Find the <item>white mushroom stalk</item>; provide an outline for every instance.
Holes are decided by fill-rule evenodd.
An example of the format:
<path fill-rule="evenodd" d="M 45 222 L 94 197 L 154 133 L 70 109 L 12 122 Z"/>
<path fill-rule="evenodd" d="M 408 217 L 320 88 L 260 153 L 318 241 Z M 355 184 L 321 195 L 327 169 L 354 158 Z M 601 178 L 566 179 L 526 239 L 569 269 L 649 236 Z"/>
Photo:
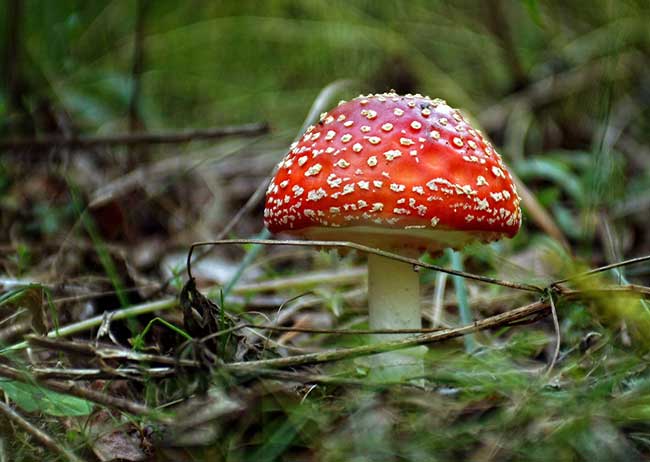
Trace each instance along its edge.
<path fill-rule="evenodd" d="M 412 265 L 388 259 L 371 253 L 368 257 L 368 290 L 369 312 L 369 327 L 374 330 L 387 329 L 395 330 L 406 329 L 422 329 L 421 316 L 419 274 Z M 389 352 L 378 355 L 371 363 L 373 370 L 372 376 L 379 379 L 393 379 L 397 380 L 421 376 L 424 371 L 422 356 L 424 348 L 415 348 L 404 351 Z M 375 334 L 375 342 L 386 342 L 405 338 L 417 334 L 409 333 L 398 333 L 396 334 Z"/>

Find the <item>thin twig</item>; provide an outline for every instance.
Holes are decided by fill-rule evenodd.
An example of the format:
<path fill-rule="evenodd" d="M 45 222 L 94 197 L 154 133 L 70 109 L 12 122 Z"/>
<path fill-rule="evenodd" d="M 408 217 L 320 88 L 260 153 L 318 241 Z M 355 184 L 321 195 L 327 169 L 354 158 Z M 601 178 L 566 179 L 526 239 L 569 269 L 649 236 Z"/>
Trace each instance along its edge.
<path fill-rule="evenodd" d="M 0 401 L 0 413 L 27 432 L 32 437 L 51 452 L 59 454 L 67 460 L 71 462 L 84 462 L 84 460 L 75 455 L 71 450 L 58 443 L 56 440 L 42 430 L 33 425 L 15 410 L 3 401 Z"/>
<path fill-rule="evenodd" d="M 603 266 L 587 271 L 562 279 L 555 281 L 549 285 L 552 287 L 554 287 L 560 284 L 594 275 L 612 269 L 627 266 L 634 264 L 650 261 L 650 255 L 645 255 L 647 256 L 642 256 Z"/>
<path fill-rule="evenodd" d="M 301 240 L 278 240 L 256 239 L 232 239 L 228 240 L 221 240 L 197 242 L 193 243 L 190 247 L 187 258 L 187 272 L 190 279 L 192 278 L 191 267 L 192 255 L 194 248 L 204 246 L 243 244 L 280 245 L 344 248 L 352 249 L 381 256 L 387 258 L 411 264 L 415 266 L 444 272 L 453 275 L 459 276 L 478 281 L 530 292 L 540 293 L 544 293 L 544 289 L 533 285 L 502 280 L 485 276 L 482 276 L 446 268 L 386 251 L 351 242 L 339 241 Z"/>
<path fill-rule="evenodd" d="M 588 288 L 577 290 L 566 289 L 562 288 L 558 293 L 559 293 L 565 296 L 572 296 L 576 294 L 579 294 L 583 296 L 588 295 L 602 295 L 623 294 L 640 295 L 646 298 L 650 298 L 650 287 L 633 284 L 626 284 L 628 285 L 601 287 L 602 288 Z"/>
<path fill-rule="evenodd" d="M 561 338 L 561 334 L 558 317 L 553 297 L 555 295 L 550 291 L 548 299 L 550 304 L 552 317 L 554 328 L 556 335 L 556 342 L 553 356 L 551 361 L 545 374 L 546 377 L 548 377 L 552 371 L 556 363 L 560 353 Z"/>
<path fill-rule="evenodd" d="M 194 362 L 182 359 L 178 359 L 166 356 L 139 352 L 123 348 L 104 345 L 94 345 L 87 342 L 70 341 L 61 339 L 54 339 L 42 336 L 30 335 L 25 337 L 30 346 L 37 346 L 50 351 L 62 351 L 79 355 L 93 356 L 106 360 L 126 360 L 140 362 L 182 366 L 187 367 L 191 367 L 197 365 Z"/>
<path fill-rule="evenodd" d="M 383 389 L 396 386 L 407 388 L 422 389 L 419 386 L 401 381 L 397 382 L 380 382 L 374 383 L 365 379 L 340 378 L 321 374 L 314 374 L 284 371 L 273 369 L 260 368 L 253 371 L 255 377 L 266 377 L 279 380 L 293 382 L 308 384 L 335 385 L 342 386 L 350 386 L 375 389 L 378 388 Z M 240 371 L 239 374 L 244 375 L 249 375 L 249 372 Z"/>
<path fill-rule="evenodd" d="M 367 269 L 363 266 L 355 266 L 350 268 L 306 272 L 295 276 L 290 276 L 251 283 L 244 284 L 240 284 L 234 287 L 233 292 L 240 294 L 286 290 L 284 289 L 302 287 L 325 284 L 327 285 L 336 284 L 346 285 L 360 282 L 367 275 Z"/>
<path fill-rule="evenodd" d="M 54 379 L 59 379 L 77 381 L 83 381 L 99 379 L 117 379 L 127 377 L 134 379 L 157 379 L 171 376 L 175 376 L 179 373 L 175 367 L 157 367 L 151 368 L 129 367 L 122 367 L 109 371 L 109 370 L 94 368 L 61 368 L 33 367 L 29 369 L 37 380 Z"/>
<path fill-rule="evenodd" d="M 282 368 L 300 366 L 310 364 L 319 364 L 365 356 L 439 342 L 466 335 L 466 334 L 497 327 L 501 327 L 527 318 L 548 310 L 550 306 L 547 301 L 540 301 L 499 314 L 465 326 L 449 329 L 445 329 L 435 332 L 395 341 L 350 348 L 344 348 L 321 352 L 287 357 L 263 360 L 230 363 L 223 366 L 228 370 L 254 370 L 260 368 Z"/>
<path fill-rule="evenodd" d="M 173 144 L 184 143 L 199 140 L 209 140 L 232 136 L 255 136 L 268 133 L 270 126 L 266 123 L 252 123 L 240 125 L 226 126 L 201 130 L 164 133 L 142 133 L 90 136 L 74 136 L 70 137 L 54 136 L 45 136 L 38 138 L 19 138 L 4 140 L 0 140 L 0 150 L 15 150 L 28 148 L 37 150 L 48 149 L 55 146 L 73 148 L 87 148 L 101 146 L 116 146 L 121 145 L 128 146 L 144 144 Z"/>
<path fill-rule="evenodd" d="M 435 332 L 442 330 L 442 328 L 402 329 L 327 329 L 315 328 L 289 327 L 260 324 L 246 324 L 241 327 L 284 332 L 296 332 L 320 334 L 347 335 L 362 335 L 385 334 L 419 334 Z"/>
<path fill-rule="evenodd" d="M 227 329 L 216 332 L 202 339 L 202 341 L 206 341 L 216 337 L 223 336 L 242 329 L 254 329 L 275 331 L 282 332 L 294 332 L 320 334 L 345 335 L 363 335 L 386 334 L 420 334 L 438 332 L 443 328 L 401 329 L 334 329 L 308 328 L 292 326 L 279 326 L 268 324 L 242 323 Z"/>
<path fill-rule="evenodd" d="M 180 175 L 188 175 L 197 170 L 211 164 L 219 163 L 223 160 L 257 143 L 259 139 L 251 136 L 245 140 L 220 149 L 218 153 L 207 157 L 204 152 L 187 155 L 179 155 L 165 158 L 161 160 L 139 166 L 123 174 L 94 190 L 88 198 L 88 208 L 93 209 L 107 204 L 127 195 L 137 188 L 149 189 L 154 182 L 159 191 L 166 189 L 163 185 Z M 152 192 L 152 197 L 156 194 Z"/>

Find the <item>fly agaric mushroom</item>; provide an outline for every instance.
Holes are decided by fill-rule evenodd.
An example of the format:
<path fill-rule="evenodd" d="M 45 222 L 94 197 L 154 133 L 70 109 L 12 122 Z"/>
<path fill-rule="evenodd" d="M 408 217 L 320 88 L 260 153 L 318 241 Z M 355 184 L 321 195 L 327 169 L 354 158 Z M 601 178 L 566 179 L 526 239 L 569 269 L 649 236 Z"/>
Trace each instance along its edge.
<path fill-rule="evenodd" d="M 284 232 L 312 239 L 350 241 L 410 256 L 416 256 L 427 250 L 436 254 L 445 248 L 459 249 L 474 241 L 488 242 L 516 235 L 521 223 L 520 200 L 511 177 L 500 156 L 480 131 L 473 128 L 458 110 L 451 108 L 444 100 L 409 94 L 403 96 L 391 92 L 358 97 L 322 114 L 319 123 L 308 128 L 302 138 L 291 146 L 290 151 L 279 164 L 275 177 L 268 187 L 264 215 L 266 227 L 273 233 Z M 370 254 L 368 258 L 369 324 L 372 329 L 421 329 L 418 273 L 410 265 Z"/>

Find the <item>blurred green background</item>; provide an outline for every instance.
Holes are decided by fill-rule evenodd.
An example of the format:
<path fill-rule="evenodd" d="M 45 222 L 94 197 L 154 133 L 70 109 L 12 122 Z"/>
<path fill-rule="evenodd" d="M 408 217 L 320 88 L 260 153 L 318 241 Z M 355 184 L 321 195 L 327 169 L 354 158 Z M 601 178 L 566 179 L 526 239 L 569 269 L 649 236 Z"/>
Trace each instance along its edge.
<path fill-rule="evenodd" d="M 536 105 L 553 105 L 555 112 L 542 111 L 533 128 L 544 129 L 544 119 L 561 112 L 570 127 L 583 128 L 585 119 L 601 121 L 606 104 L 602 99 L 629 96 L 643 108 L 643 70 L 648 46 L 648 10 L 646 1 L 538 2 L 534 0 L 442 1 L 431 0 L 393 1 L 175 1 L 9 1 L 5 3 L 19 5 L 19 28 L 20 81 L 24 106 L 33 110 L 44 97 L 65 108 L 84 129 L 109 131 L 123 126 L 132 89 L 131 75 L 135 24 L 141 7 L 145 49 L 142 68 L 142 117 L 150 128 L 189 127 L 263 119 L 282 129 L 297 127 L 313 98 L 325 84 L 340 78 L 357 78 L 365 91 L 414 91 L 440 97 L 477 115 L 505 97 L 550 77 L 576 75 L 572 81 Z M 7 25 L 12 8 L 0 9 L 3 40 L 8 36 Z M 3 128 L 6 132 L 9 96 L 3 88 Z"/>

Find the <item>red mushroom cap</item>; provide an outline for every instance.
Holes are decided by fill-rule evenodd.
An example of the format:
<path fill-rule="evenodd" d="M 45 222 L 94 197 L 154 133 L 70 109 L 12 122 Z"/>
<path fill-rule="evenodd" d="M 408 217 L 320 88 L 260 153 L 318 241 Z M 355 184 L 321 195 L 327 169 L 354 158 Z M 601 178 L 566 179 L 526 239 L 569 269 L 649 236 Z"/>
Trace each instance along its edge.
<path fill-rule="evenodd" d="M 264 213 L 265 223 L 270 231 L 298 234 L 314 239 L 348 240 L 391 250 L 460 248 L 475 239 L 485 242 L 516 235 L 521 223 L 520 200 L 511 176 L 488 140 L 468 123 L 461 113 L 442 100 L 416 95 L 402 96 L 392 93 L 360 96 L 321 115 L 320 122 L 310 127 L 280 163 L 275 176 L 268 188 Z"/>

